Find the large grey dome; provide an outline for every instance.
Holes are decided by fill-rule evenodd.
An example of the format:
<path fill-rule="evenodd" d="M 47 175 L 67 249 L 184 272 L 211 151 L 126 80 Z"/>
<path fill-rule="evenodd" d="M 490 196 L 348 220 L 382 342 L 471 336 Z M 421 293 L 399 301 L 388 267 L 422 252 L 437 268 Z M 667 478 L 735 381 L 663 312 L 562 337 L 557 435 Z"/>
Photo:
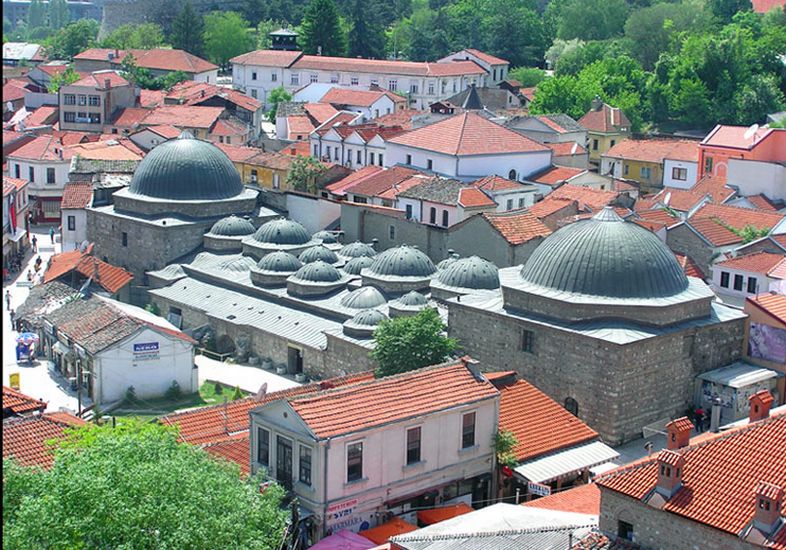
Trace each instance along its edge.
<path fill-rule="evenodd" d="M 416 291 L 412 291 L 404 295 L 399 298 L 398 301 L 401 305 L 409 307 L 420 306 L 424 306 L 428 304 L 428 299 L 422 294 Z"/>
<path fill-rule="evenodd" d="M 436 268 L 431 260 L 424 253 L 417 249 L 406 245 L 389 249 L 376 256 L 369 270 L 377 275 L 404 277 L 427 277 L 436 272 Z"/>
<path fill-rule="evenodd" d="M 252 234 L 255 230 L 253 225 L 249 220 L 233 215 L 222 219 L 213 225 L 210 231 L 211 234 L 219 236 L 243 236 Z"/>
<path fill-rule="evenodd" d="M 362 242 L 356 241 L 357 242 L 350 243 L 341 248 L 339 252 L 341 256 L 353 258 L 360 257 L 373 257 L 377 255 L 377 253 L 372 246 Z"/>
<path fill-rule="evenodd" d="M 675 295 L 687 289 L 689 282 L 674 255 L 659 238 L 649 231 L 635 224 L 626 222 L 608 207 L 589 220 L 580 221 L 562 228 L 545 239 L 535 250 L 521 270 L 521 277 L 528 283 L 555 290 L 585 295 L 614 298 L 657 298 Z"/>
<path fill-rule="evenodd" d="M 334 264 L 339 262 L 339 258 L 334 252 L 322 245 L 317 245 L 304 250 L 299 256 L 300 261 L 305 264 L 317 261 L 323 261 L 330 264 Z"/>
<path fill-rule="evenodd" d="M 265 255 L 257 264 L 258 269 L 265 271 L 284 273 L 289 273 L 294 272 L 301 268 L 303 264 L 298 258 L 291 254 L 283 251 L 276 251 Z"/>
<path fill-rule="evenodd" d="M 283 245 L 299 245 L 304 244 L 310 241 L 310 235 L 302 225 L 292 220 L 280 218 L 266 223 L 259 228 L 254 235 L 254 239 L 259 242 Z"/>
<path fill-rule="evenodd" d="M 498 269 L 495 265 L 477 256 L 472 256 L 467 258 L 458 259 L 450 264 L 440 272 L 437 278 L 439 282 L 447 286 L 474 289 L 498 289 L 500 285 Z"/>
<path fill-rule="evenodd" d="M 383 294 L 377 288 L 370 286 L 365 286 L 352 291 L 341 299 L 341 305 L 354 309 L 369 309 L 384 304 L 386 300 Z"/>
<path fill-rule="evenodd" d="M 293 277 L 302 281 L 309 282 L 335 282 L 341 280 L 341 273 L 333 266 L 322 261 L 316 261 L 305 265 L 296 272 Z"/>
<path fill-rule="evenodd" d="M 351 275 L 360 275 L 362 269 L 366 268 L 371 266 L 373 262 L 373 258 L 365 256 L 359 256 L 351 259 L 343 266 L 345 272 Z"/>
<path fill-rule="evenodd" d="M 209 142 L 196 139 L 186 133 L 177 139 L 167 141 L 153 148 L 139 164 L 133 176 L 129 189 L 130 193 L 155 198 L 173 200 L 214 200 L 231 198 L 241 194 L 244 188 L 239 175 L 231 160 L 217 147 Z"/>

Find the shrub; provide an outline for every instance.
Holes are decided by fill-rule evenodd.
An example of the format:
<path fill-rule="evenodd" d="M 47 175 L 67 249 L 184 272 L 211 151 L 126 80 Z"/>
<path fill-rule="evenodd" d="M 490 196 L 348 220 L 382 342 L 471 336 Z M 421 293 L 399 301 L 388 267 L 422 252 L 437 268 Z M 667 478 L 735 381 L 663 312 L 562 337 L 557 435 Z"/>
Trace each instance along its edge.
<path fill-rule="evenodd" d="M 232 397 L 233 402 L 235 400 L 242 399 L 244 396 L 243 392 L 240 390 L 239 386 L 236 386 Z"/>
<path fill-rule="evenodd" d="M 177 400 L 182 396 L 182 392 L 178 382 L 173 380 L 172 383 L 165 393 L 165 398 L 172 400 Z"/>
<path fill-rule="evenodd" d="M 138 400 L 137 399 L 134 386 L 132 385 L 133 386 L 129 386 L 126 392 L 125 397 L 125 401 L 129 403 L 134 403 Z"/>
<path fill-rule="evenodd" d="M 221 383 L 219 382 L 215 382 L 214 387 L 214 393 L 217 395 L 221 395 L 223 392 L 223 387 Z"/>

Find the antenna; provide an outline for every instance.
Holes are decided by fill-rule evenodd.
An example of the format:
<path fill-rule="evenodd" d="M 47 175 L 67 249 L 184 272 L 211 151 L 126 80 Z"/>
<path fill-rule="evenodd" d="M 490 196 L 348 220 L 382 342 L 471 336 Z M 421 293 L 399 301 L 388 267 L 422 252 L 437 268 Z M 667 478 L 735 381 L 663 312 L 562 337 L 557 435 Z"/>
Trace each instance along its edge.
<path fill-rule="evenodd" d="M 752 124 L 746 131 L 743 136 L 745 140 L 751 139 L 752 137 L 755 138 L 755 135 L 759 128 L 759 124 Z"/>

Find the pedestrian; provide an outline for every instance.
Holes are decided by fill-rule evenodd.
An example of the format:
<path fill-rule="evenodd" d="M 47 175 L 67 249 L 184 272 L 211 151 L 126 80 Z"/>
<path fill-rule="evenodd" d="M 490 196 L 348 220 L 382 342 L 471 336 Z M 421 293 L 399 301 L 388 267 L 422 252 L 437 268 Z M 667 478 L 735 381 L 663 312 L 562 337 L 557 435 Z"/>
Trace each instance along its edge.
<path fill-rule="evenodd" d="M 27 278 L 28 282 L 32 282 L 33 278 L 33 274 L 31 269 L 28 269 L 27 274 Z"/>
<path fill-rule="evenodd" d="M 11 307 L 11 295 L 10 290 L 7 290 L 5 296 L 6 303 L 7 305 L 7 309 L 10 309 Z"/>
<path fill-rule="evenodd" d="M 53 244 L 55 243 L 55 230 L 53 226 L 51 226 L 49 232 L 49 233 L 52 245 Z"/>
<path fill-rule="evenodd" d="M 36 235 L 33 235 L 31 242 L 32 244 L 34 254 L 35 253 L 37 253 L 37 239 Z"/>
<path fill-rule="evenodd" d="M 703 431 L 703 427 L 705 411 L 700 407 L 695 410 L 694 415 L 696 429 L 697 433 L 701 433 Z"/>
<path fill-rule="evenodd" d="M 15 311 L 12 309 L 10 309 L 9 313 L 11 322 L 12 330 L 15 330 Z"/>

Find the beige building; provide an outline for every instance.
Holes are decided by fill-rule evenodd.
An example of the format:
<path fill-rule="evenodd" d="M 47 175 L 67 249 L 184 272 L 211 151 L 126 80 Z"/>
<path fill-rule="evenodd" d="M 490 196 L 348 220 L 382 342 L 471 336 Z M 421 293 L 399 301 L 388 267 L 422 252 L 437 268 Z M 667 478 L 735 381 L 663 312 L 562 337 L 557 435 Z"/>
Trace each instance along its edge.
<path fill-rule="evenodd" d="M 589 161 L 595 164 L 599 164 L 603 154 L 616 144 L 630 136 L 631 132 L 631 124 L 624 112 L 605 103 L 596 97 L 592 102 L 591 109 L 577 122 L 588 131 L 587 147 L 589 151 Z"/>
<path fill-rule="evenodd" d="M 114 112 L 120 109 L 138 106 L 140 90 L 130 83 L 117 72 L 109 70 L 95 72 L 67 86 L 61 87 L 59 91 L 59 125 L 61 130 L 83 131 L 100 133 L 105 125 L 109 123 Z"/>

